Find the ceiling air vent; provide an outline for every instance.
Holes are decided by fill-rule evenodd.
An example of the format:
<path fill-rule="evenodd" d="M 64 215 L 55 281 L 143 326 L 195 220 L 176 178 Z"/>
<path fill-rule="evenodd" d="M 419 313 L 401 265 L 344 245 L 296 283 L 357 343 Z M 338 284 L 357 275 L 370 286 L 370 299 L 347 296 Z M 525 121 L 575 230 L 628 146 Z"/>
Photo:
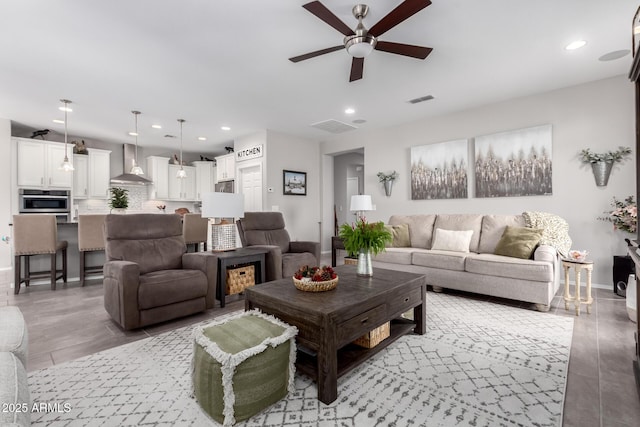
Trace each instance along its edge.
<path fill-rule="evenodd" d="M 428 95 L 424 96 L 412 99 L 408 101 L 408 103 L 415 104 L 426 101 L 434 99 L 435 98 L 431 95 Z"/>
<path fill-rule="evenodd" d="M 345 132 L 352 130 L 357 129 L 357 127 L 335 120 L 331 119 L 324 121 L 315 123 L 310 125 L 310 126 L 320 130 L 322 130 L 330 133 L 337 134 Z"/>

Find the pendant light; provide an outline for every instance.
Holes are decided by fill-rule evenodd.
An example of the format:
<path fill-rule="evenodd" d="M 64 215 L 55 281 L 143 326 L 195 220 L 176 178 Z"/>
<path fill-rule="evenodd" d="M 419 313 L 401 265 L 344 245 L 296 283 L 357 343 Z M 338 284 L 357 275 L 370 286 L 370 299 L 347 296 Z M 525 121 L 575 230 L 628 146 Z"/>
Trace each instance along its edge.
<path fill-rule="evenodd" d="M 145 175 L 142 169 L 138 163 L 138 116 L 142 112 L 134 110 L 130 112 L 134 113 L 135 123 L 135 156 L 133 164 L 130 173 L 136 175 Z"/>
<path fill-rule="evenodd" d="M 187 177 L 187 173 L 186 172 L 183 168 L 183 157 L 182 153 L 183 145 L 183 123 L 186 121 L 183 119 L 177 119 L 180 124 L 180 157 L 179 161 L 180 165 L 180 170 L 177 172 L 176 177 L 180 179 L 183 179 Z"/>
<path fill-rule="evenodd" d="M 68 145 L 67 141 L 68 137 L 67 132 L 67 112 L 70 111 L 68 105 L 72 101 L 65 99 L 59 100 L 65 105 L 61 108 L 64 112 L 64 137 L 65 151 L 65 155 L 64 159 L 59 168 L 60 169 L 66 172 L 71 172 L 75 169 L 72 164 L 69 160 L 67 152 L 67 145 Z"/>

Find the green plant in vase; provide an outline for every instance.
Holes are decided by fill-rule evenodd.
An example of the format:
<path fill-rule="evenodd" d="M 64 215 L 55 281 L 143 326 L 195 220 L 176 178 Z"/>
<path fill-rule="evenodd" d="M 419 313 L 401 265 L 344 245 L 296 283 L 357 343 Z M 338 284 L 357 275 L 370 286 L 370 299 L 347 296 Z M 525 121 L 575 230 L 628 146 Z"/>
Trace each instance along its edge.
<path fill-rule="evenodd" d="M 386 229 L 383 222 L 368 223 L 364 217 L 359 217 L 354 224 L 344 224 L 340 227 L 339 236 L 342 240 L 346 251 L 352 254 L 358 254 L 357 274 L 363 276 L 372 276 L 371 254 L 377 254 L 385 250 L 386 243 L 391 242 L 392 238 L 390 231 Z"/>
<path fill-rule="evenodd" d="M 109 190 L 111 194 L 108 204 L 111 209 L 123 210 L 128 207 L 128 195 L 127 197 L 128 190 L 120 187 L 111 187 Z"/>

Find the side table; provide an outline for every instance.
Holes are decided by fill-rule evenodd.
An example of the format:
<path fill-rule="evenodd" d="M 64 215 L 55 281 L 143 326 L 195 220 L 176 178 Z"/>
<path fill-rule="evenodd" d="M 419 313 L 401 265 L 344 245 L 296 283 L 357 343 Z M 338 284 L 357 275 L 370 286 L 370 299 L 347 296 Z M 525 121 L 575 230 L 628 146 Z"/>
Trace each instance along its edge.
<path fill-rule="evenodd" d="M 345 249 L 344 244 L 342 240 L 339 236 L 332 236 L 331 238 L 332 246 L 332 250 L 331 267 L 335 267 L 337 263 L 337 250 L 340 249 Z"/>
<path fill-rule="evenodd" d="M 580 307 L 582 303 L 586 305 L 587 314 L 591 314 L 591 306 L 593 301 L 591 293 L 591 281 L 593 266 L 593 261 L 579 261 L 566 259 L 562 259 L 562 264 L 565 275 L 565 285 L 564 292 L 565 310 L 569 310 L 569 303 L 574 301 L 576 316 L 580 316 Z M 581 270 L 586 270 L 586 299 L 581 299 L 580 287 L 581 281 Z M 573 267 L 575 274 L 575 296 L 570 296 L 570 285 L 569 281 L 570 271 Z"/>
<path fill-rule="evenodd" d="M 218 258 L 218 267 L 216 285 L 216 297 L 220 302 L 220 307 L 225 307 L 226 288 L 227 268 L 237 264 L 253 264 L 255 268 L 255 276 L 256 284 L 265 282 L 265 256 L 269 250 L 258 248 L 240 248 L 235 250 L 222 252 L 211 252 Z"/>

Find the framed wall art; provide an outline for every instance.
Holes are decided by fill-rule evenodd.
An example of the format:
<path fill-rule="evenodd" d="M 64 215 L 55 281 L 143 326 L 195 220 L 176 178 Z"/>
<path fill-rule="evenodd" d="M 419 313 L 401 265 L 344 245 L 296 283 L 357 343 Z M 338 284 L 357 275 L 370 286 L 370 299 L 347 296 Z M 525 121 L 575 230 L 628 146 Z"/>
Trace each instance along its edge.
<path fill-rule="evenodd" d="M 307 184 L 306 180 L 307 174 L 306 172 L 293 171 L 287 170 L 283 170 L 283 195 L 294 195 L 307 196 Z"/>
<path fill-rule="evenodd" d="M 411 200 L 468 198 L 467 176 L 468 162 L 468 141 L 465 139 L 411 147 Z"/>
<path fill-rule="evenodd" d="M 476 137 L 475 142 L 475 196 L 479 198 L 492 197 L 504 197 L 542 195 L 552 195 L 552 129 L 551 125 L 540 126 Z"/>

